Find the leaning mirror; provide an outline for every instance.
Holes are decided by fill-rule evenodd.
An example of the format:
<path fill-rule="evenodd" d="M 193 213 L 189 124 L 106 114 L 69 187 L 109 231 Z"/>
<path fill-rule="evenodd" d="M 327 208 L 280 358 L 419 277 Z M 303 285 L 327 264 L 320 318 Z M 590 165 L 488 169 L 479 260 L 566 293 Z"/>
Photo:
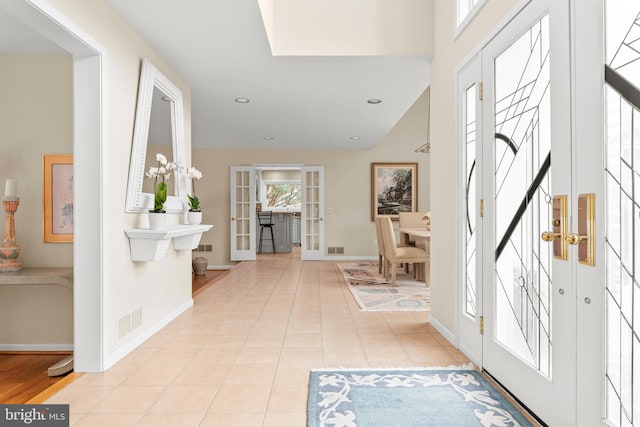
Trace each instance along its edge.
<path fill-rule="evenodd" d="M 126 212 L 147 212 L 153 208 L 153 179 L 145 178 L 145 172 L 152 166 L 157 166 L 156 153 L 163 154 L 168 160 L 177 164 L 178 168 L 168 181 L 168 197 L 164 209 L 169 213 L 183 213 L 186 209 L 186 183 L 183 170 L 185 155 L 183 93 L 155 67 L 145 58 L 142 63 L 135 120 L 126 202 Z"/>

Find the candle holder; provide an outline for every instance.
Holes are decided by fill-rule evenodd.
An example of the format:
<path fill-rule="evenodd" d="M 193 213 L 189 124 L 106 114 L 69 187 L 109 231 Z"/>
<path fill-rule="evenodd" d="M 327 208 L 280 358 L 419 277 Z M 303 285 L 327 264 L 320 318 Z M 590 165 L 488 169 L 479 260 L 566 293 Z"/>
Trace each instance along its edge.
<path fill-rule="evenodd" d="M 20 254 L 20 246 L 16 243 L 15 230 L 15 221 L 14 217 L 19 205 L 19 197 L 4 197 L 2 200 L 3 207 L 7 215 L 6 216 L 3 243 L 0 247 L 0 273 L 7 272 L 17 271 L 22 268 L 22 264 L 17 259 Z"/>

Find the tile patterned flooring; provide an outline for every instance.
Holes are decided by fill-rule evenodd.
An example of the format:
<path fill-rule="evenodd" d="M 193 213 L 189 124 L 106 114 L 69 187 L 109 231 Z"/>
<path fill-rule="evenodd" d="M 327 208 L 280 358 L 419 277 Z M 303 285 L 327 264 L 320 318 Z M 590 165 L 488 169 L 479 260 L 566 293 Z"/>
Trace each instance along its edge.
<path fill-rule="evenodd" d="M 195 305 L 105 373 L 86 374 L 48 399 L 48 403 L 70 403 L 71 424 L 78 427 L 127 426 L 177 427 L 206 426 L 229 427 L 305 426 L 308 378 L 310 369 L 336 367 L 401 367 L 457 365 L 470 362 L 450 344 L 428 323 L 428 312 L 361 312 L 344 284 L 335 262 L 300 261 L 298 251 L 291 254 L 259 255 L 257 262 L 244 262 L 234 268 L 231 273 L 195 297 Z"/>

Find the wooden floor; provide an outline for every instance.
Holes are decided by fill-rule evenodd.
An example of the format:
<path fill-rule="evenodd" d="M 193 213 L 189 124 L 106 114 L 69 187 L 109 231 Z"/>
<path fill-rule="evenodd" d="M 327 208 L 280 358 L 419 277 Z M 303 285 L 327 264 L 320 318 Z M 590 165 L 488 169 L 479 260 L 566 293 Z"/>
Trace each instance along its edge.
<path fill-rule="evenodd" d="M 192 296 L 194 297 L 208 287 L 222 278 L 227 275 L 231 271 L 229 269 L 225 270 L 206 270 L 204 275 L 192 275 Z"/>
<path fill-rule="evenodd" d="M 28 353 L 9 352 L 0 354 L 0 404 L 22 404 L 32 401 L 37 396 L 56 384 L 65 380 L 65 376 L 55 377 L 48 377 L 48 368 L 72 353 Z M 194 275 L 192 279 L 192 295 L 195 296 L 228 274 L 230 270 L 207 270 L 204 275 Z"/>
<path fill-rule="evenodd" d="M 63 359 L 71 353 L 15 353 L 0 353 L 0 403 L 5 404 L 21 404 L 26 403 L 31 399 L 56 383 L 62 380 L 65 376 L 55 377 L 49 377 L 47 371 L 49 367 Z"/>

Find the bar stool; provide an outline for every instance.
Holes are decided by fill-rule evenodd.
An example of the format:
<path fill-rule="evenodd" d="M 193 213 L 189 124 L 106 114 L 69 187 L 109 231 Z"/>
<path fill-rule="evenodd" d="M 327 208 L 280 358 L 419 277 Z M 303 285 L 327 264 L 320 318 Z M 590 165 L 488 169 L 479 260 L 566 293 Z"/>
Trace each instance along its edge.
<path fill-rule="evenodd" d="M 272 250 L 275 255 L 276 251 L 276 247 L 274 235 L 273 230 L 274 225 L 272 221 L 272 211 L 265 211 L 263 212 L 258 212 L 257 214 L 260 227 L 260 235 L 259 240 L 258 253 L 262 253 L 262 248 L 264 237 L 264 232 L 265 228 L 268 228 L 271 235 L 271 240 Z"/>

